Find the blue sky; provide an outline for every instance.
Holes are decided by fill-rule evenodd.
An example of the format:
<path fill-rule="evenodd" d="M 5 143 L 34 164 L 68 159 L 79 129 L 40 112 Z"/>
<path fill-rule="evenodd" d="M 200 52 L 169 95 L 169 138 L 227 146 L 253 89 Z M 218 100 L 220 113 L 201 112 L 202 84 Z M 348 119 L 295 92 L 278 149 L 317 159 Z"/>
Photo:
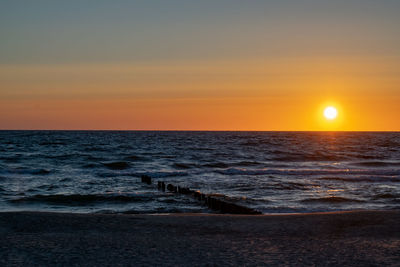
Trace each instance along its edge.
<path fill-rule="evenodd" d="M 55 63 L 98 62 L 187 60 L 243 58 L 266 58 L 280 56 L 371 54 L 376 55 L 398 55 L 400 44 L 400 15 L 400 1 L 297 1 L 120 1 L 42 1 L 14 1 L 2 0 L 0 6 L 0 32 L 2 39 L 0 46 L 0 63 Z"/>

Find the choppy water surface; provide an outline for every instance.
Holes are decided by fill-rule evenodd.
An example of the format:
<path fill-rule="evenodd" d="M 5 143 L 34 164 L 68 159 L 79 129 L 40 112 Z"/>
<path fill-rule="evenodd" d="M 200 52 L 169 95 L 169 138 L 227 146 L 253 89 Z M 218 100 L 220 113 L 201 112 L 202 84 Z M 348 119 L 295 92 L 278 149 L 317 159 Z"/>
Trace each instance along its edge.
<path fill-rule="evenodd" d="M 191 197 L 158 191 L 154 182 L 163 181 L 200 190 L 205 193 L 217 193 L 226 195 L 241 204 L 268 213 L 323 211 L 358 209 L 398 209 L 400 205 L 400 133 L 312 132 L 189 132 L 45 131 L 0 131 L 0 210 L 37 210 L 50 211 L 146 213 L 169 212 L 210 212 Z M 142 184 L 140 178 L 144 174 L 152 176 L 154 185 Z"/>

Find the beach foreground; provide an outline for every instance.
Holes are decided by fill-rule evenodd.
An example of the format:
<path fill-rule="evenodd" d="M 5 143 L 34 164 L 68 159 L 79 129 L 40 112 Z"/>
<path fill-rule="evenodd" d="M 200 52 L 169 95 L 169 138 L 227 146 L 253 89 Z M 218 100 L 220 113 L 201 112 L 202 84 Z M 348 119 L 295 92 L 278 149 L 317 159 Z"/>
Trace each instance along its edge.
<path fill-rule="evenodd" d="M 398 266 L 400 259 L 400 211 L 356 211 L 346 212 L 281 215 L 215 215 L 193 214 L 153 215 L 130 215 L 78 214 L 27 212 L 0 212 L 0 266 L 21 265 L 80 265 L 84 266 L 159 265 L 195 265 L 275 265 L 308 266 L 312 265 L 325 266 L 345 265 L 349 266 Z"/>

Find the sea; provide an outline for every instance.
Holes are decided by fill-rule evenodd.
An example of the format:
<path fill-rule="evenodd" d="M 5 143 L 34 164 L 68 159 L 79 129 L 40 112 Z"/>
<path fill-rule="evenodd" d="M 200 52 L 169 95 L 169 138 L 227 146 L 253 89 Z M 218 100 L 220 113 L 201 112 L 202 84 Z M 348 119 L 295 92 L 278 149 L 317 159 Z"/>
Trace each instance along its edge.
<path fill-rule="evenodd" d="M 163 182 L 218 196 L 222 196 L 230 201 L 259 211 L 266 214 L 277 213 L 297 213 L 354 210 L 391 210 L 400 208 L 400 132 L 250 132 L 176 131 L 0 131 L 0 211 L 38 211 L 92 213 L 149 213 L 153 214 L 190 212 L 195 213 L 216 213 L 191 196 L 159 190 L 156 183 Z M 151 177 L 152 183 L 148 184 L 141 181 L 143 174 Z"/>

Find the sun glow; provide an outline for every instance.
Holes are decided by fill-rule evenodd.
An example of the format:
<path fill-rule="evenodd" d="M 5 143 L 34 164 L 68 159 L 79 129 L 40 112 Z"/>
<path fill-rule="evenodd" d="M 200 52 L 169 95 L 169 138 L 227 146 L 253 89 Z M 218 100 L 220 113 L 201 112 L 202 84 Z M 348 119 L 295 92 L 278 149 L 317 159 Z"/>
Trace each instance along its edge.
<path fill-rule="evenodd" d="M 326 119 L 331 120 L 335 119 L 337 117 L 338 113 L 336 108 L 331 106 L 324 108 L 324 115 Z"/>

